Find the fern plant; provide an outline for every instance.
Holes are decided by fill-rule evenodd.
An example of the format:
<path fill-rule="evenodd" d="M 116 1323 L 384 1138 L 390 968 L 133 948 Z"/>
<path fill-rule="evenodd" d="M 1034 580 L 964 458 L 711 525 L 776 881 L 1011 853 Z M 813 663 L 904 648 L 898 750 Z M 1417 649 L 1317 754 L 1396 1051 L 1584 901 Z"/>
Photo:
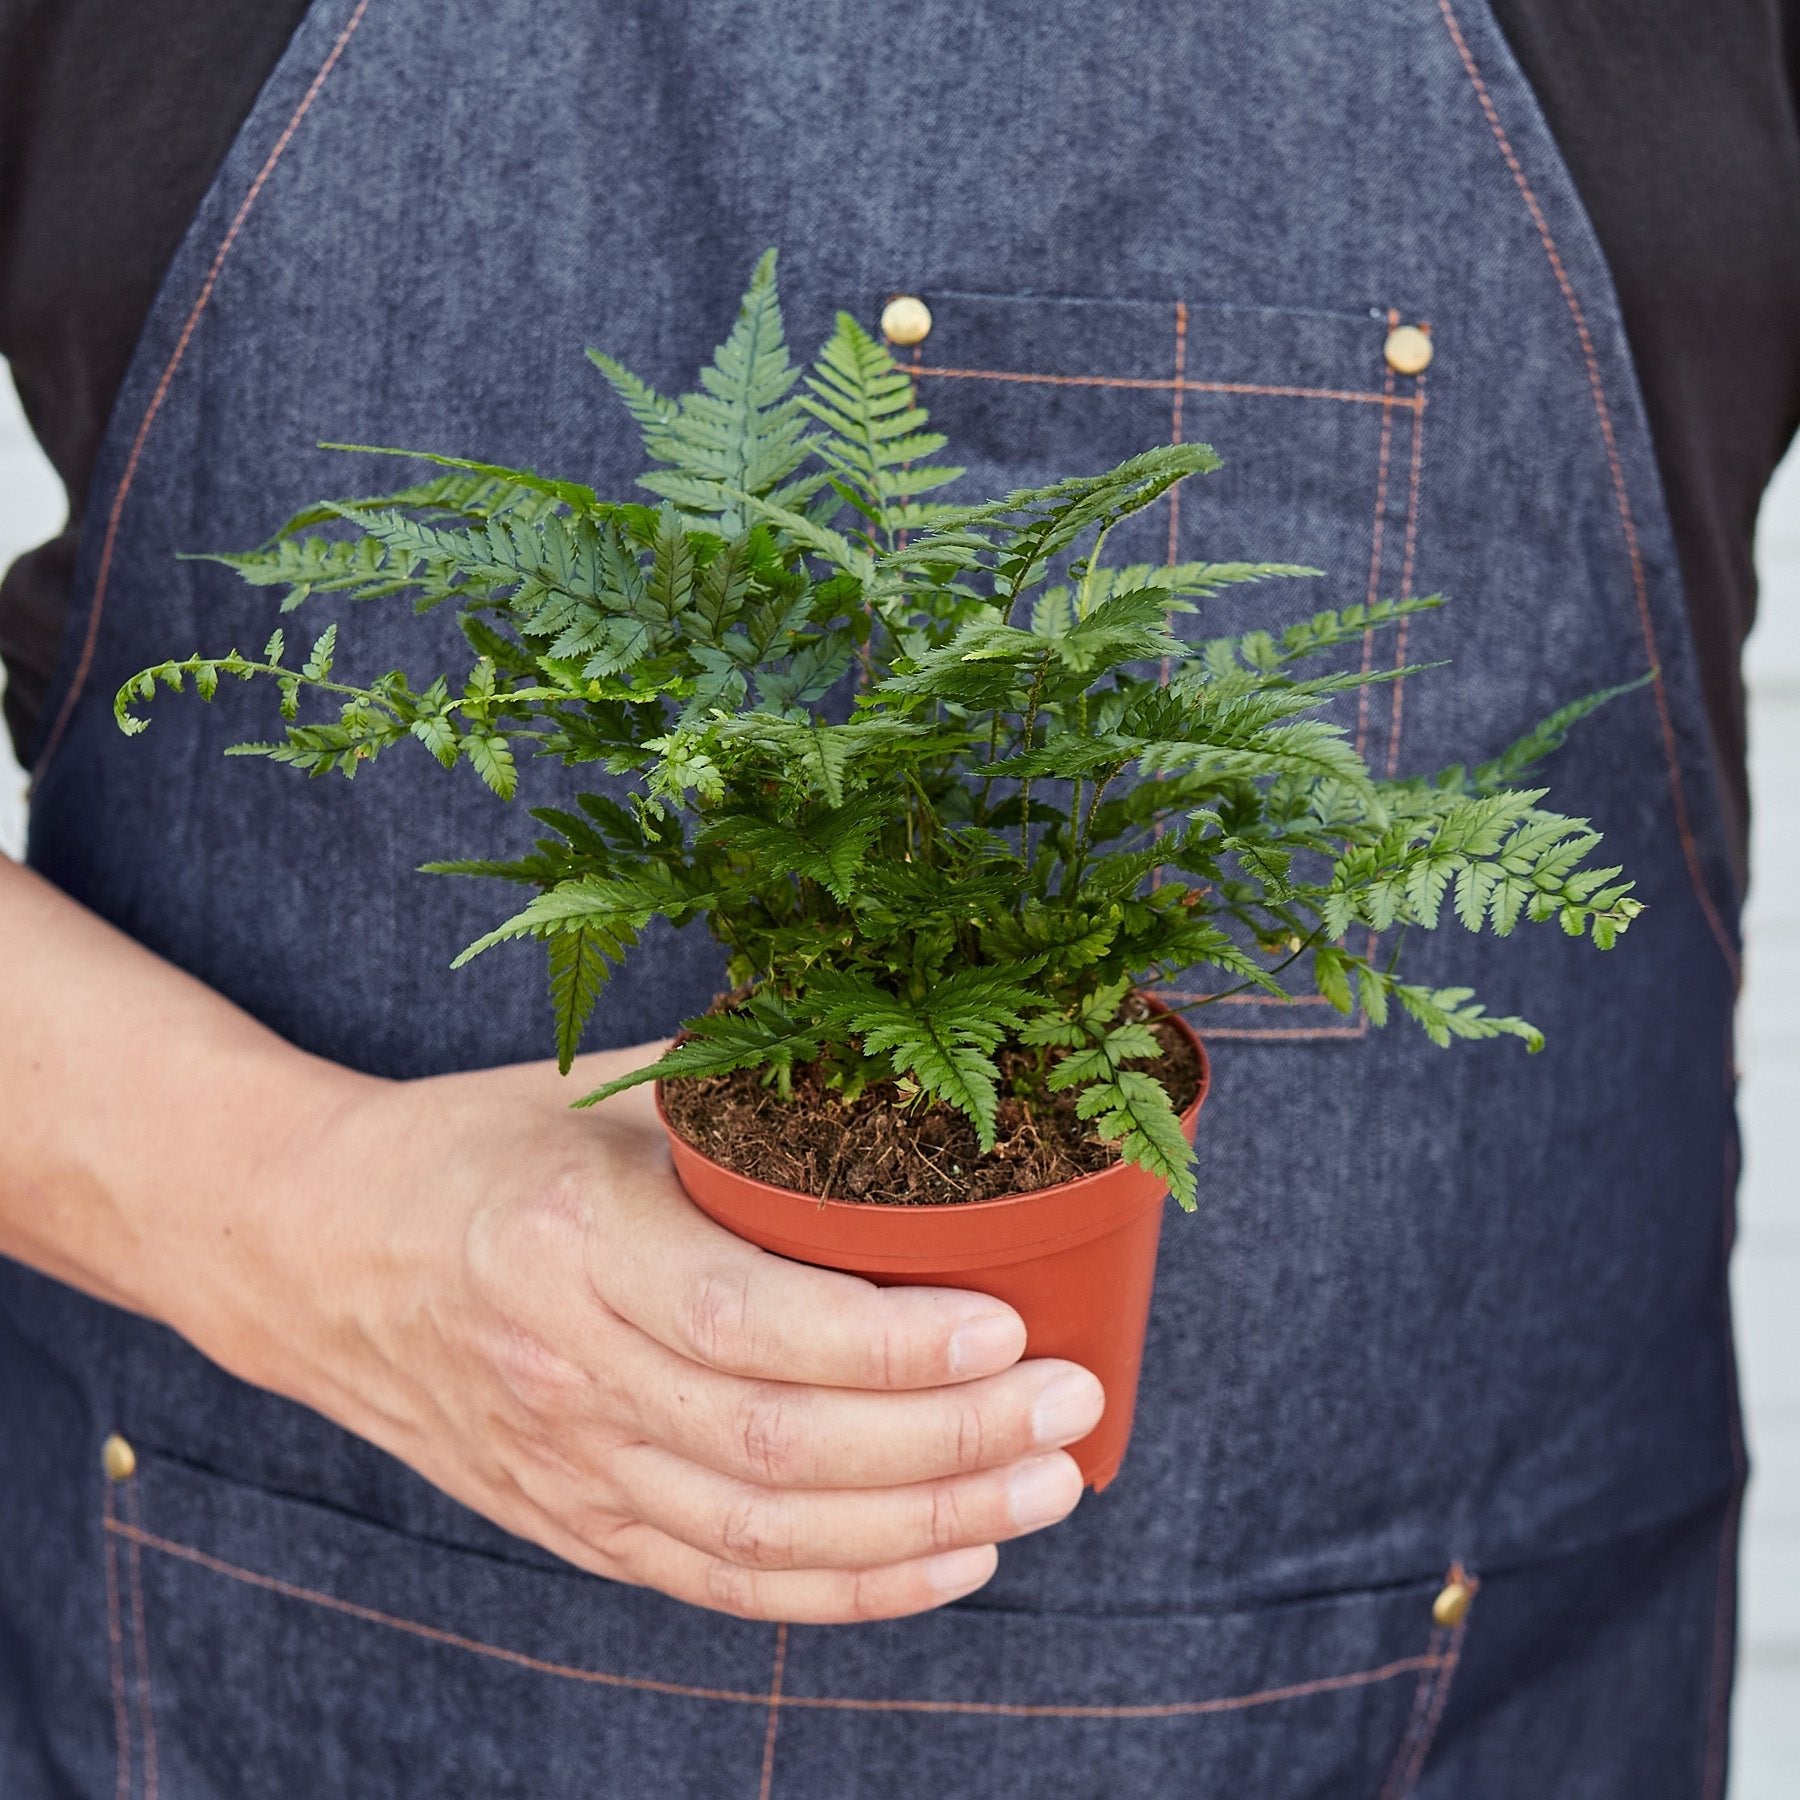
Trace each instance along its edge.
<path fill-rule="evenodd" d="M 958 1108 L 993 1147 L 1002 1064 L 1037 1070 L 1028 1100 L 1074 1090 L 1081 1119 L 1193 1206 L 1190 1152 L 1154 1066 L 1161 1047 L 1127 997 L 1202 968 L 1226 989 L 1278 994 L 1301 959 L 1333 1006 L 1407 1015 L 1434 1040 L 1540 1037 L 1522 1018 L 1489 1014 L 1468 989 L 1409 983 L 1373 937 L 1454 919 L 1473 933 L 1549 921 L 1606 949 L 1639 910 L 1617 868 L 1594 865 L 1599 834 L 1518 783 L 1606 693 L 1569 705 L 1494 761 L 1407 780 L 1378 779 L 1323 708 L 1338 694 L 1394 675 L 1335 666 L 1334 655 L 1441 603 L 1436 595 L 1319 612 L 1284 628 L 1187 639 L 1172 624 L 1229 586 L 1314 573 L 1294 566 L 1230 562 L 1116 567 L 1104 555 L 1111 530 L 1219 460 L 1204 444 L 1154 447 L 1107 471 L 963 506 L 942 497 L 960 472 L 884 346 L 845 314 L 807 372 L 789 361 L 770 251 L 696 393 L 669 399 L 604 355 L 590 353 L 642 432 L 649 502 L 479 461 L 407 452 L 436 472 L 399 492 L 312 505 L 257 551 L 215 558 L 292 609 L 324 595 L 456 608 L 470 664 L 419 689 L 396 671 L 364 686 L 333 678 L 336 624 L 295 654 L 277 629 L 260 655 L 193 656 L 142 671 L 119 691 L 116 715 L 130 733 L 159 684 L 213 698 L 223 680 L 269 679 L 280 697 L 281 735 L 235 751 L 344 776 L 406 740 L 511 799 L 523 754 L 623 777 L 624 800 L 593 792 L 534 812 L 547 834 L 521 860 L 438 862 L 433 872 L 513 881 L 535 894 L 458 960 L 522 937 L 545 943 L 558 1053 L 566 1072 L 609 975 L 652 919 L 704 922 L 728 950 L 736 1003 L 695 1020 L 663 1059 L 586 1096 L 585 1105 L 635 1083 L 759 1070 L 784 1093 L 802 1064 L 852 1098 L 873 1081 L 897 1082 L 903 1105 Z"/>

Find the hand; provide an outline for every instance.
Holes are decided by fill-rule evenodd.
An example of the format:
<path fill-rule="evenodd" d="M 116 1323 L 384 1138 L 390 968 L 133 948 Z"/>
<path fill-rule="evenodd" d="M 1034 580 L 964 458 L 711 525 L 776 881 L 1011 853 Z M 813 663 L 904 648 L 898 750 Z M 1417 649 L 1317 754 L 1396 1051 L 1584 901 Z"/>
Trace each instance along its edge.
<path fill-rule="evenodd" d="M 1104 1405 L 1099 1382 L 1072 1363 L 1022 1362 L 1024 1326 L 1000 1301 L 956 1290 L 882 1288 L 766 1254 L 711 1223 L 678 1188 L 646 1088 L 577 1114 L 567 1100 L 653 1052 L 587 1057 L 566 1082 L 547 1064 L 402 1084 L 339 1075 L 339 1094 L 295 1156 L 190 1336 L 239 1375 L 298 1398 L 403 1459 L 456 1499 L 585 1569 L 741 1616 L 818 1623 L 898 1616 L 934 1607 L 980 1587 L 995 1571 L 998 1542 L 1063 1519 L 1081 1495 L 1077 1465 L 1061 1448 L 1089 1432 Z"/>

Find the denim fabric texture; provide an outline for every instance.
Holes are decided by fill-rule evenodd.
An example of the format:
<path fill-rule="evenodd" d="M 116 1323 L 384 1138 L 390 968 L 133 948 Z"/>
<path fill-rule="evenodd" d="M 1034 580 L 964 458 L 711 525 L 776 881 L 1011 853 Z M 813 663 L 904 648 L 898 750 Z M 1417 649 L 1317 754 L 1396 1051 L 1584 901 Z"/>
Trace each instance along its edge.
<path fill-rule="evenodd" d="M 577 1574 L 469 1514 L 364 1442 L 223 1374 L 165 1330 L 0 1264 L 0 1790 L 11 1800 L 273 1800 L 277 1796 L 1218 1796 L 1222 1800 L 1717 1800 L 1723 1777 L 1739 1444 L 1727 1319 L 1735 908 L 1684 609 L 1650 442 L 1604 264 L 1535 105 L 1481 1 L 916 0 L 903 7 L 680 0 L 550 10 L 505 0 L 317 0 L 218 176 L 150 318 L 108 439 L 31 817 L 31 861 L 71 894 L 310 1050 L 395 1077 L 541 1057 L 551 1042 L 536 951 L 511 945 L 452 975 L 449 960 L 507 909 L 504 894 L 412 873 L 419 862 L 525 844 L 532 826 L 466 778 L 395 752 L 348 787 L 220 753 L 268 730 L 266 694 L 163 704 L 141 742 L 114 731 L 113 688 L 148 661 L 266 637 L 269 602 L 177 552 L 254 544 L 304 498 L 394 486 L 398 467 L 315 450 L 320 439 L 414 445 L 555 470 L 622 492 L 638 469 L 635 431 L 580 350 L 593 343 L 678 391 L 722 335 L 758 251 L 779 244 L 791 342 L 809 352 L 841 304 L 871 320 L 893 292 L 923 294 L 937 322 L 915 357 L 921 394 L 984 492 L 1107 462 L 1173 436 L 1213 443 L 1226 462 L 1114 551 L 1313 562 L 1321 581 L 1220 600 L 1191 624 L 1207 634 L 1405 591 L 1455 597 L 1372 656 L 1452 663 L 1345 709 L 1375 767 L 1412 772 L 1495 751 L 1566 699 L 1659 668 L 1659 680 L 1592 719 L 1548 768 L 1559 801 L 1595 818 L 1649 909 L 1610 958 L 1540 928 L 1498 945 L 1449 930 L 1408 947 L 1421 979 L 1462 980 L 1546 1028 L 1550 1048 L 1432 1046 L 1318 1001 L 1229 1003 L 1200 1016 L 1215 1053 L 1196 1215 L 1167 1221 L 1134 1442 L 1119 1480 L 1061 1527 L 1010 1547 L 982 1593 L 924 1619 L 849 1629 L 743 1624 Z M 659 1035 L 713 994 L 720 957 L 696 933 L 653 935 L 607 990 L 593 1046 Z M 346 626 L 346 668 L 461 666 L 453 620 L 365 608 Z M 1394 323 L 1429 323 L 1436 354 L 1423 375 L 1396 375 L 1382 351 Z M 1476 1595 L 1460 1625 L 1434 1624 L 1431 1599 L 1454 1567 Z M 139 1447 L 137 1476 L 107 1485 L 99 1444 L 117 1430 Z M 554 801 L 568 778 L 527 768 L 526 794 Z"/>

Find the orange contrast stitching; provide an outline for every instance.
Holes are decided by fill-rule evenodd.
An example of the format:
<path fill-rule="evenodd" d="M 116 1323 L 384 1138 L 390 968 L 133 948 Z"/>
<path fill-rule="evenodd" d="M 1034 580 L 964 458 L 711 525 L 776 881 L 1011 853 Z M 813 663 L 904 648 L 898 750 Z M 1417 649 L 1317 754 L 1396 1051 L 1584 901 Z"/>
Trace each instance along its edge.
<path fill-rule="evenodd" d="M 136 1664 L 136 1681 L 144 1756 L 143 1800 L 159 1800 L 158 1764 L 141 1561 L 141 1546 L 135 1540 L 129 1545 L 128 1567 Z M 139 1524 L 139 1503 L 137 1485 L 135 1481 L 126 1484 L 127 1505 L 133 1525 Z"/>
<path fill-rule="evenodd" d="M 1457 1563 L 1448 1572 L 1447 1581 L 1466 1585 L 1471 1601 L 1461 1620 L 1448 1632 L 1444 1649 L 1438 1653 L 1439 1668 L 1430 1681 L 1433 1696 L 1422 1726 L 1412 1738 L 1409 1755 L 1407 1741 L 1403 1739 L 1401 1754 L 1388 1780 L 1393 1800 L 1406 1800 L 1420 1777 L 1440 1727 L 1481 1582 Z M 1435 1650 L 1442 1634 L 1434 1630 L 1432 1645 Z M 1381 1800 L 1390 1800 L 1386 1789 Z"/>
<path fill-rule="evenodd" d="M 1361 1039 L 1367 1035 L 1368 1028 L 1366 1018 L 1357 1024 L 1334 1027 L 1309 1027 L 1257 1029 L 1241 1028 L 1207 1028 L 1205 1035 L 1207 1041 L 1224 1040 L 1258 1041 L 1267 1039 L 1293 1041 L 1318 1041 L 1344 1039 Z M 1270 1005 L 1288 1004 L 1271 1000 Z"/>
<path fill-rule="evenodd" d="M 125 1689 L 123 1638 L 116 1559 L 117 1551 L 111 1534 L 117 1529 L 111 1481 L 109 1477 L 103 1495 L 103 1544 L 107 1615 L 109 1675 L 114 1715 L 116 1759 L 116 1800 L 128 1800 L 132 1783 L 132 1755 L 130 1722 Z"/>
<path fill-rule="evenodd" d="M 1331 1003 L 1325 996 L 1317 994 L 1299 995 L 1279 1000 L 1271 996 L 1252 994 L 1224 994 L 1211 1004 L 1231 1006 L 1263 1006 L 1272 1005 L 1285 1007 L 1326 1006 Z"/>
<path fill-rule="evenodd" d="M 919 405 L 918 378 L 921 355 L 919 347 L 915 345 L 907 369 L 909 380 L 909 396 L 911 408 L 917 409 Z M 897 534 L 897 545 L 902 551 L 908 546 L 910 538 L 909 528 L 903 524 Z M 865 608 L 872 613 L 872 603 L 865 603 Z M 868 652 L 864 649 L 865 666 Z M 911 468 L 910 461 L 906 466 Z"/>
<path fill-rule="evenodd" d="M 1366 605 L 1372 609 L 1378 600 L 1384 543 L 1385 510 L 1391 447 L 1393 412 L 1392 407 L 1384 407 L 1379 445 L 1377 477 Z M 1371 690 L 1365 686 L 1358 695 L 1358 724 L 1355 745 L 1359 756 L 1365 755 Z M 1375 632 L 1372 626 L 1365 631 L 1361 672 L 1366 677 L 1372 672 Z M 1391 365 L 1385 365 L 1383 395 L 1393 395 L 1396 374 Z M 1389 308 L 1388 319 L 1390 330 L 1398 323 L 1398 309 Z"/>
<path fill-rule="evenodd" d="M 1185 300 L 1177 299 L 1175 307 L 1175 336 L 1170 443 L 1176 445 L 1183 444 L 1186 353 L 1188 314 Z M 1169 491 L 1169 520 L 1167 561 L 1171 566 L 1179 562 L 1179 531 L 1181 484 L 1177 483 Z"/>
<path fill-rule="evenodd" d="M 1694 891 L 1735 983 L 1740 975 L 1738 954 L 1706 883 L 1690 822 L 1671 710 L 1666 691 L 1637 530 L 1594 343 L 1582 307 L 1532 185 L 1514 149 L 1462 31 L 1451 0 L 1438 0 L 1439 9 L 1493 136 L 1528 209 L 1579 338 L 1628 555 L 1643 639 L 1650 662 L 1676 825 Z"/>
<path fill-rule="evenodd" d="M 974 379 L 1045 385 L 1223 394 L 1334 401 L 1411 408 L 1417 403 L 1407 396 L 1391 396 L 1384 393 L 1274 385 L 1196 381 L 1183 376 L 1139 378 L 1077 375 L 920 365 L 916 372 L 922 376 L 946 379 Z"/>
<path fill-rule="evenodd" d="M 1420 1777 L 1433 1746 L 1444 1715 L 1472 1612 L 1472 1598 L 1470 1611 L 1454 1629 L 1438 1676 L 1432 1706 L 1417 1744 L 1403 1794 L 1408 1793 Z M 1472 1597 L 1479 1591 L 1480 1581 L 1458 1569 L 1453 1571 L 1453 1578 L 1466 1581 Z"/>
<path fill-rule="evenodd" d="M 942 1714 L 1071 1719 L 1153 1719 L 1215 1715 L 1381 1683 L 1424 1666 L 1426 1657 L 1411 1657 L 1368 1670 L 1234 1696 L 1201 1701 L 1128 1706 L 1044 1705 L 1001 1703 L 854 1699 L 799 1696 L 783 1697 L 782 1705 L 836 1710 L 910 1712 Z"/>
<path fill-rule="evenodd" d="M 81 653 L 70 685 L 33 773 L 34 786 L 46 774 L 91 673 L 121 518 L 149 434 L 182 363 L 200 319 L 209 304 L 222 269 L 251 210 L 365 14 L 370 0 L 360 0 L 246 193 L 214 257 L 134 437 L 128 457 L 109 510 Z"/>
<path fill-rule="evenodd" d="M 1380 1667 L 1222 1698 L 1156 1704 L 1109 1706 L 973 1702 L 813 1696 L 764 1691 L 703 1688 L 558 1664 L 400 1617 L 264 1575 L 109 1517 L 105 1530 L 216 1573 L 266 1591 L 527 1670 L 599 1686 L 774 1709 L 1080 1719 L 1150 1719 L 1205 1716 L 1368 1686 L 1437 1666 L 1443 1659 L 1430 1653 L 1400 1659 Z"/>
<path fill-rule="evenodd" d="M 1400 599 L 1412 598 L 1419 514 L 1423 451 L 1423 430 L 1426 402 L 1425 375 L 1421 372 L 1415 389 L 1418 405 L 1413 416 L 1407 516 L 1400 584 Z M 1395 681 L 1390 726 L 1390 739 L 1386 773 L 1391 780 L 1397 772 L 1403 717 L 1403 698 L 1405 682 L 1403 677 Z M 1397 633 L 1396 670 L 1405 666 L 1409 639 L 1410 617 L 1401 617 Z"/>
<path fill-rule="evenodd" d="M 768 1697 L 769 1714 L 763 1748 L 759 1800 L 771 1800 L 775 1754 L 782 1694 L 782 1684 L 789 1626 L 783 1621 L 777 1627 L 772 1673 Z"/>
<path fill-rule="evenodd" d="M 561 1676 L 603 1686 L 625 1688 L 685 1698 L 716 1700 L 761 1706 L 770 1704 L 767 1692 L 707 1688 L 580 1669 L 538 1659 L 299 1586 L 242 1567 L 120 1521 L 108 1519 L 107 1531 L 245 1584 L 370 1623 L 393 1628 L 425 1640 L 487 1656 L 534 1672 Z"/>
<path fill-rule="evenodd" d="M 1422 1673 L 1415 1687 L 1412 1707 L 1378 1800 L 1396 1800 L 1397 1789 L 1428 1710 L 1435 1682 L 1436 1668 Z M 1428 1651 L 1438 1652 L 1446 1636 L 1444 1629 L 1434 1626 L 1428 1640 Z"/>

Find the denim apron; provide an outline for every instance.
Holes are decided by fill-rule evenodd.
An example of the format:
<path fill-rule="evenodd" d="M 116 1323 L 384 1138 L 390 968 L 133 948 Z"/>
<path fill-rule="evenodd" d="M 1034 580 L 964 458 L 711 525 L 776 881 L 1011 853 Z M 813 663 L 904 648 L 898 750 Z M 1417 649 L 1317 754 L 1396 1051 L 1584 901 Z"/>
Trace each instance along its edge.
<path fill-rule="evenodd" d="M 550 1044 L 539 964 L 523 945 L 446 972 L 506 896 L 412 873 L 420 861 L 524 844 L 530 821 L 401 751 L 346 786 L 220 755 L 269 727 L 265 694 L 165 704 L 141 743 L 115 733 L 109 699 L 122 676 L 161 656 L 262 640 L 268 601 L 176 552 L 256 543 L 295 501 L 394 484 L 396 468 L 317 451 L 323 439 L 420 445 L 569 473 L 622 493 L 638 469 L 635 431 L 579 353 L 593 343 L 678 390 L 724 332 L 758 250 L 779 243 L 791 341 L 808 351 L 843 304 L 870 320 L 894 292 L 924 296 L 936 322 L 912 355 L 921 393 L 984 495 L 1177 439 L 1210 441 L 1226 459 L 1114 553 L 1308 561 L 1322 582 L 1217 601 L 1195 627 L 1210 633 L 1379 596 L 1444 589 L 1455 602 L 1366 654 L 1454 665 L 1353 699 L 1344 711 L 1375 768 L 1420 771 L 1495 751 L 1560 702 L 1656 668 L 1658 679 L 1588 722 L 1548 769 L 1561 802 L 1596 818 L 1649 910 L 1609 959 L 1542 927 L 1499 945 L 1451 930 L 1408 946 L 1421 980 L 1462 980 L 1547 1028 L 1544 1056 L 1505 1043 L 1439 1052 L 1410 1027 L 1246 997 L 1202 1013 L 1217 1072 L 1200 1142 L 1200 1210 L 1166 1227 L 1135 1441 L 1119 1481 L 1059 1527 L 1006 1548 L 991 1586 L 928 1617 L 848 1628 L 740 1622 L 577 1573 L 465 1511 L 365 1442 L 220 1372 L 170 1333 L 10 1265 L 0 1275 L 0 1791 L 10 1800 L 273 1800 L 274 1796 L 1217 1797 L 1221 1800 L 1700 1800 L 1723 1785 L 1740 1453 L 1727 1316 L 1735 906 L 1682 593 L 1642 407 L 1601 254 L 1532 97 L 1481 0 L 917 0 L 889 8 L 763 0 L 317 0 L 229 153 L 149 317 L 103 453 L 61 679 L 41 742 L 30 859 L 50 880 L 308 1049 L 392 1077 L 538 1058 Z M 648 939 L 608 989 L 590 1043 L 630 1044 L 705 1005 L 721 969 L 702 936 Z M 345 632 L 361 670 L 460 665 L 453 620 L 367 607 Z M 136 1449 L 129 1479 L 102 1472 L 109 1433 Z"/>

